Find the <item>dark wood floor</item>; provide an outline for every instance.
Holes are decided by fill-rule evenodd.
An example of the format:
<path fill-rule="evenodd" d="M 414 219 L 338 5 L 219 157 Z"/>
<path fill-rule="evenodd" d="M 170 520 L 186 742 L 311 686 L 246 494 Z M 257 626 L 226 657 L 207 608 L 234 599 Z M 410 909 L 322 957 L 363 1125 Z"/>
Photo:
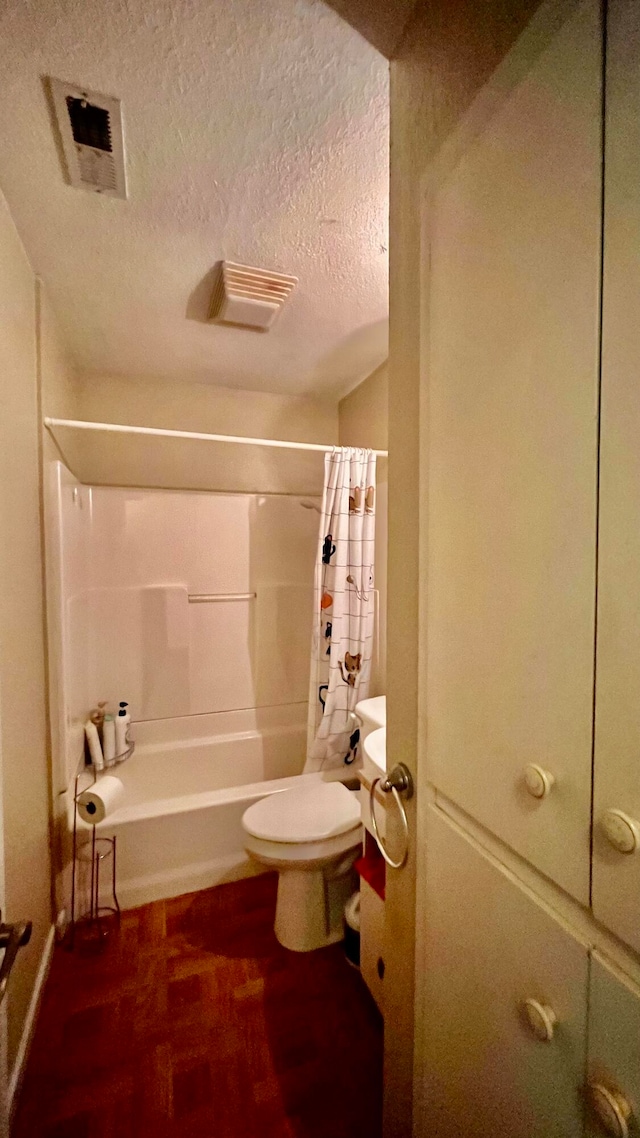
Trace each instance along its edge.
<path fill-rule="evenodd" d="M 272 930 L 277 877 L 265 875 L 123 913 L 121 925 L 101 955 L 57 948 L 45 993 L 14 1128 L 15 1138 L 302 1138 L 378 1138 L 381 1129 L 382 1027 L 378 1013 L 357 971 L 348 966 L 340 945 L 300 955 L 279 947 Z"/>

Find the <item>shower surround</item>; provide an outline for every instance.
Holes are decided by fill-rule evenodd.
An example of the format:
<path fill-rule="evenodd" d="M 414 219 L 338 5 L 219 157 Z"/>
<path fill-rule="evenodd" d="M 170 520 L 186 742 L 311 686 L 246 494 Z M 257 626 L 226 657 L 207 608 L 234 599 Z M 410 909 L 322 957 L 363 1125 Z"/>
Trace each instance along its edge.
<path fill-rule="evenodd" d="M 81 486 L 61 462 L 53 465 L 49 499 L 48 576 L 54 731 L 54 787 L 58 801 L 67 801 L 58 818 L 63 848 L 72 812 L 72 783 L 83 757 L 83 720 L 98 700 L 129 700 L 137 749 L 132 759 L 117 770 L 125 785 L 125 801 L 103 825 L 102 832 L 118 834 L 119 892 L 125 907 L 199 888 L 254 871 L 242 847 L 240 816 L 250 802 L 284 787 L 304 769 L 314 559 L 318 528 L 317 512 L 301 509 L 298 497 Z M 59 905 L 66 901 L 65 873 L 59 880 Z"/>

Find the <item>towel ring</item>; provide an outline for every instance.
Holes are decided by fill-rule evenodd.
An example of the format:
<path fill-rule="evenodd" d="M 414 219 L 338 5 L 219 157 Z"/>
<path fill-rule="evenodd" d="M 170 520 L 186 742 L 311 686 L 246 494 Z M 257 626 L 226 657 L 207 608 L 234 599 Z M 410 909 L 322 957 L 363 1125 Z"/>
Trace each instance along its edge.
<path fill-rule="evenodd" d="M 407 859 L 409 846 L 409 829 L 407 816 L 401 794 L 410 800 L 414 791 L 413 779 L 411 773 L 404 763 L 399 763 L 389 774 L 385 779 L 375 778 L 370 787 L 369 798 L 370 814 L 372 827 L 377 846 L 385 861 L 391 868 L 398 869 L 403 867 Z M 404 851 L 401 858 L 397 860 L 392 859 L 386 849 L 379 832 L 375 814 L 375 792 L 378 784 L 383 793 L 387 794 L 391 793 L 397 805 L 401 819 L 404 838 Z"/>

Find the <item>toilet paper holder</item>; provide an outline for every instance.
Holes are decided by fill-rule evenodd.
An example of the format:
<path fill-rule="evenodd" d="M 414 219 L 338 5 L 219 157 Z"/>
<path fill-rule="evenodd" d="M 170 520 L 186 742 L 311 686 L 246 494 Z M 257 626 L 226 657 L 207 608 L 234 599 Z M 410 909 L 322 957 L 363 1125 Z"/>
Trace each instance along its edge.
<path fill-rule="evenodd" d="M 91 828 L 91 838 L 81 843 L 78 836 L 78 798 L 98 782 L 98 774 L 95 767 L 83 768 L 75 776 L 73 803 L 73 839 L 72 862 L 71 917 L 67 944 L 71 951 L 75 947 L 76 935 L 80 928 L 97 947 L 102 947 L 109 933 L 109 919 L 114 917 L 119 925 L 120 919 L 120 907 L 116 893 L 117 870 L 117 854 L 116 836 L 97 836 L 95 824 Z M 89 905 L 87 910 L 79 915 L 76 913 L 80 870 L 83 865 L 90 865 L 89 885 Z M 102 869 L 111 857 L 110 891 L 112 904 L 101 904 L 100 898 Z M 118 763 L 133 755 L 135 744 L 127 739 L 130 744 L 126 753 L 116 757 Z M 88 768 L 91 773 L 91 781 L 80 788 L 81 781 Z"/>

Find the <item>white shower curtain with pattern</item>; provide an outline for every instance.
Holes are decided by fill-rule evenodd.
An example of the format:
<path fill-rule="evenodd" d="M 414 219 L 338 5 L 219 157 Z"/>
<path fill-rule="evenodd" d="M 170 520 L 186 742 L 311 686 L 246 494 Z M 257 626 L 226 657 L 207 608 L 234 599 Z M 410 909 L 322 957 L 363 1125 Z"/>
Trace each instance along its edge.
<path fill-rule="evenodd" d="M 374 643 L 375 606 L 374 579 L 376 458 L 372 451 L 358 448 L 337 448 L 325 456 L 325 480 L 316 564 L 306 772 L 349 765 L 360 759 L 358 727 L 354 709 L 357 702 L 366 697 L 369 691 Z"/>

